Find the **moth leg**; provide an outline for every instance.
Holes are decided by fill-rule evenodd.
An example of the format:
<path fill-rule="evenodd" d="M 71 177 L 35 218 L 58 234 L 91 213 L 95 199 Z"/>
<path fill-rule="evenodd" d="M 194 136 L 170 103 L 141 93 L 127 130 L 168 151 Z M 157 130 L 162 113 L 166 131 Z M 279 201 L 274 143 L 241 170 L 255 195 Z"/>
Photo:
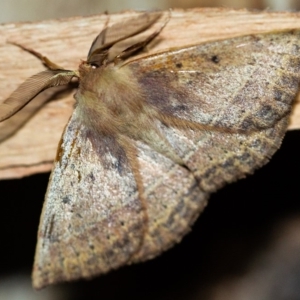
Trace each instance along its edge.
<path fill-rule="evenodd" d="M 169 21 L 171 16 L 170 10 L 169 13 L 168 17 L 162 26 L 157 30 L 149 36 L 144 40 L 135 44 L 129 47 L 124 50 L 118 55 L 114 58 L 114 63 L 116 64 L 121 61 L 126 59 L 135 53 L 142 50 L 143 49 L 155 38 L 158 36 L 165 27 Z"/>
<path fill-rule="evenodd" d="M 15 42 L 9 42 L 9 43 L 19 47 L 24 50 L 32 54 L 42 61 L 43 64 L 50 70 L 64 70 L 66 69 L 56 64 L 50 60 L 45 56 L 44 56 L 40 53 L 36 51 L 31 48 L 29 48 L 23 45 L 19 44 Z"/>

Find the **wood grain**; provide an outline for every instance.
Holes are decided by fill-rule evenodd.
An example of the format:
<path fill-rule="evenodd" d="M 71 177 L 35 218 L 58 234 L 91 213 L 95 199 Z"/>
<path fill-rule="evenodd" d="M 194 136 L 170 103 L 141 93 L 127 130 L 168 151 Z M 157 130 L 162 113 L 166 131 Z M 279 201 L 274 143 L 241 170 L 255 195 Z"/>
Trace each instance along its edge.
<path fill-rule="evenodd" d="M 14 89 L 28 77 L 44 69 L 40 61 L 30 54 L 7 42 L 15 42 L 34 49 L 42 53 L 58 64 L 69 69 L 76 69 L 81 59 L 85 59 L 92 40 L 100 32 L 108 18 L 105 14 L 88 17 L 83 17 L 28 23 L 15 23 L 0 25 L 0 102 L 7 98 Z M 246 10 L 214 9 L 199 9 L 183 10 L 177 9 L 173 10 L 171 20 L 155 42 L 146 50 L 151 53 L 172 47 L 182 47 L 193 44 L 243 35 L 285 29 L 300 28 L 300 13 L 280 12 L 250 12 Z M 60 136 L 72 112 L 74 103 L 72 92 L 61 99 L 47 103 L 30 121 L 10 138 L 0 144 L 0 179 L 21 177 L 40 172 L 50 171 Z M 298 98 L 294 106 L 289 129 L 300 129 L 300 102 Z M 133 16 L 138 12 L 129 11 L 118 14 L 109 15 L 109 24 L 116 23 Z"/>

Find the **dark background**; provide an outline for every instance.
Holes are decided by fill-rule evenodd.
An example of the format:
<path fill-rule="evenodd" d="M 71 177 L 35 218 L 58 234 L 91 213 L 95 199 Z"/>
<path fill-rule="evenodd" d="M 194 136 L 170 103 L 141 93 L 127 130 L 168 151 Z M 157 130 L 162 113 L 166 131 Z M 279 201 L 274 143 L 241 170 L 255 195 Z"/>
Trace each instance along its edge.
<path fill-rule="evenodd" d="M 178 245 L 152 261 L 123 268 L 89 281 L 83 281 L 61 285 L 60 292 L 64 292 L 64 299 L 206 299 L 218 299 L 211 296 L 224 287 L 232 287 L 227 292 L 238 288 L 240 278 L 250 278 L 257 267 L 257 259 L 264 261 L 257 268 L 267 268 L 270 258 L 277 255 L 276 247 L 289 247 L 289 243 L 284 241 L 284 238 L 277 242 L 280 230 L 290 222 L 295 225 L 289 227 L 298 232 L 299 250 L 292 262 L 284 262 L 280 260 L 291 259 L 289 248 L 278 258 L 279 270 L 276 266 L 275 282 L 266 278 L 256 286 L 252 287 L 258 291 L 260 284 L 268 285 L 269 298 L 264 295 L 262 299 L 281 299 L 292 300 L 300 299 L 300 222 L 291 222 L 300 218 L 300 192 L 299 188 L 300 170 L 300 131 L 292 131 L 287 133 L 281 148 L 267 165 L 250 176 L 224 188 L 212 196 L 207 207 L 196 223 L 191 233 Z M 38 223 L 49 174 L 41 174 L 18 180 L 8 180 L 0 181 L 1 216 L 0 221 L 1 234 L 0 255 L 0 281 L 7 277 L 22 273 L 29 278 L 34 255 Z M 224 299 L 244 299 L 231 294 L 226 298 L 226 294 L 222 294 Z M 273 295 L 275 286 L 279 292 Z M 287 268 L 282 270 L 281 264 Z M 272 261 L 278 262 L 276 257 Z M 57 295 L 54 299 L 60 299 Z M 255 300 L 261 299 L 257 296 Z M 247 288 L 244 293 L 248 293 Z"/>

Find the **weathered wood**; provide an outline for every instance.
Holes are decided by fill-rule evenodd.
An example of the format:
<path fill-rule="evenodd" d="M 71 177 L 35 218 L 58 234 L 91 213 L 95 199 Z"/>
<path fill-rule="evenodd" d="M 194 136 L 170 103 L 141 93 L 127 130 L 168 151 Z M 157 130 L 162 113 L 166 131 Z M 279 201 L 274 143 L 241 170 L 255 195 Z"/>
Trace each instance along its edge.
<path fill-rule="evenodd" d="M 85 59 L 87 52 L 94 37 L 99 33 L 107 19 L 107 14 L 88 17 L 80 17 L 58 20 L 54 20 L 30 23 L 5 24 L 0 26 L 0 87 L 1 91 L 0 102 L 4 100 L 14 89 L 28 77 L 40 71 L 44 68 L 39 60 L 26 52 L 8 42 L 15 42 L 34 49 L 44 54 L 60 65 L 69 69 L 76 69 L 81 59 Z M 147 49 L 149 53 L 172 47 L 182 46 L 242 35 L 292 28 L 300 28 L 300 13 L 283 12 L 279 13 L 271 12 L 250 12 L 246 10 L 214 9 L 206 9 L 177 10 L 172 11 L 172 18 L 157 40 Z M 22 128 L 14 135 L 0 144 L 0 178 L 15 178 L 50 170 L 58 142 L 64 127 L 72 111 L 74 101 L 71 93 L 68 96 L 56 101 L 49 102 Z M 300 106 L 299 98 L 295 105 L 289 129 L 300 129 Z M 130 18 L 137 13 L 131 12 L 109 15 L 109 24 L 119 22 L 126 18 Z"/>

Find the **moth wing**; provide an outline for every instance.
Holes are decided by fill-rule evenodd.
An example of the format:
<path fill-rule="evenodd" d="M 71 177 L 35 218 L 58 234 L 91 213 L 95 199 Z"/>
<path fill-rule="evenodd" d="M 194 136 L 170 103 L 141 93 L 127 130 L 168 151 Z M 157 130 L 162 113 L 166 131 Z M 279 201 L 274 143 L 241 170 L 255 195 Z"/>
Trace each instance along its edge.
<path fill-rule="evenodd" d="M 300 31 L 285 32 L 247 36 L 174 50 L 125 63 L 124 67 L 128 67 L 136 75 L 140 89 L 144 92 L 144 102 L 156 110 L 162 119 L 156 123 L 162 135 L 194 175 L 203 191 L 212 192 L 228 183 L 245 176 L 265 164 L 279 147 L 288 123 L 288 114 L 291 109 L 291 104 L 299 90 L 300 72 L 300 60 L 298 52 L 300 44 Z"/>
<path fill-rule="evenodd" d="M 183 237 L 190 229 L 192 225 L 206 205 L 209 194 L 201 189 L 192 173 L 186 168 L 178 164 L 167 157 L 159 153 L 148 145 L 141 141 L 137 141 L 132 139 L 131 144 L 136 148 L 136 163 L 138 166 L 140 181 L 144 185 L 141 189 L 147 212 L 147 229 L 144 235 L 143 242 L 140 248 L 131 259 L 130 262 L 138 262 L 153 258 L 174 245 L 180 242 Z"/>
<path fill-rule="evenodd" d="M 141 141 L 132 140 L 130 144 L 135 145 L 137 152 L 136 158 L 140 177 L 147 214 L 147 227 L 140 250 L 135 253 L 129 262 L 138 262 L 153 258 L 180 241 L 189 230 L 206 205 L 209 195 L 226 184 L 245 176 L 265 164 L 278 148 L 285 131 L 288 117 L 283 117 L 274 127 L 247 134 L 202 130 L 185 129 L 168 126 L 157 120 L 155 125 L 169 145 L 182 160 L 185 164 L 185 168 Z"/>
<path fill-rule="evenodd" d="M 47 70 L 36 74 L 29 78 L 18 87 L 4 102 L 0 104 L 0 122 L 4 121 L 12 116 L 20 110 L 29 102 L 40 93 L 44 90 L 51 87 L 63 85 L 67 85 L 75 75 L 75 72 L 66 70 Z"/>
<path fill-rule="evenodd" d="M 210 130 L 196 130 L 185 128 L 185 129 L 168 126 L 162 123 L 159 125 L 161 132 L 174 150 L 195 177 L 201 190 L 208 193 L 214 192 L 225 185 L 244 177 L 268 162 L 270 158 L 278 149 L 285 133 L 288 122 L 288 116 L 285 116 L 272 127 L 249 133 L 233 133 Z"/>
<path fill-rule="evenodd" d="M 127 62 L 122 66 L 129 68 L 136 77 L 140 88 L 144 93 L 144 102 L 158 111 L 165 118 L 173 118 L 220 129 L 229 129 L 233 131 L 252 131 L 271 127 L 291 111 L 291 104 L 294 99 L 299 87 L 300 73 L 300 59 L 299 55 L 300 31 L 287 31 L 287 32 L 252 35 L 172 50 Z"/>
<path fill-rule="evenodd" d="M 50 179 L 39 226 L 37 247 L 33 272 L 33 284 L 37 289 L 53 283 L 91 277 L 118 267 L 126 263 L 141 245 L 146 223 L 144 207 L 138 193 L 136 182 L 124 150 L 114 139 L 101 136 L 87 129 L 80 121 L 78 115 L 78 108 L 76 108 L 65 130 Z"/>

